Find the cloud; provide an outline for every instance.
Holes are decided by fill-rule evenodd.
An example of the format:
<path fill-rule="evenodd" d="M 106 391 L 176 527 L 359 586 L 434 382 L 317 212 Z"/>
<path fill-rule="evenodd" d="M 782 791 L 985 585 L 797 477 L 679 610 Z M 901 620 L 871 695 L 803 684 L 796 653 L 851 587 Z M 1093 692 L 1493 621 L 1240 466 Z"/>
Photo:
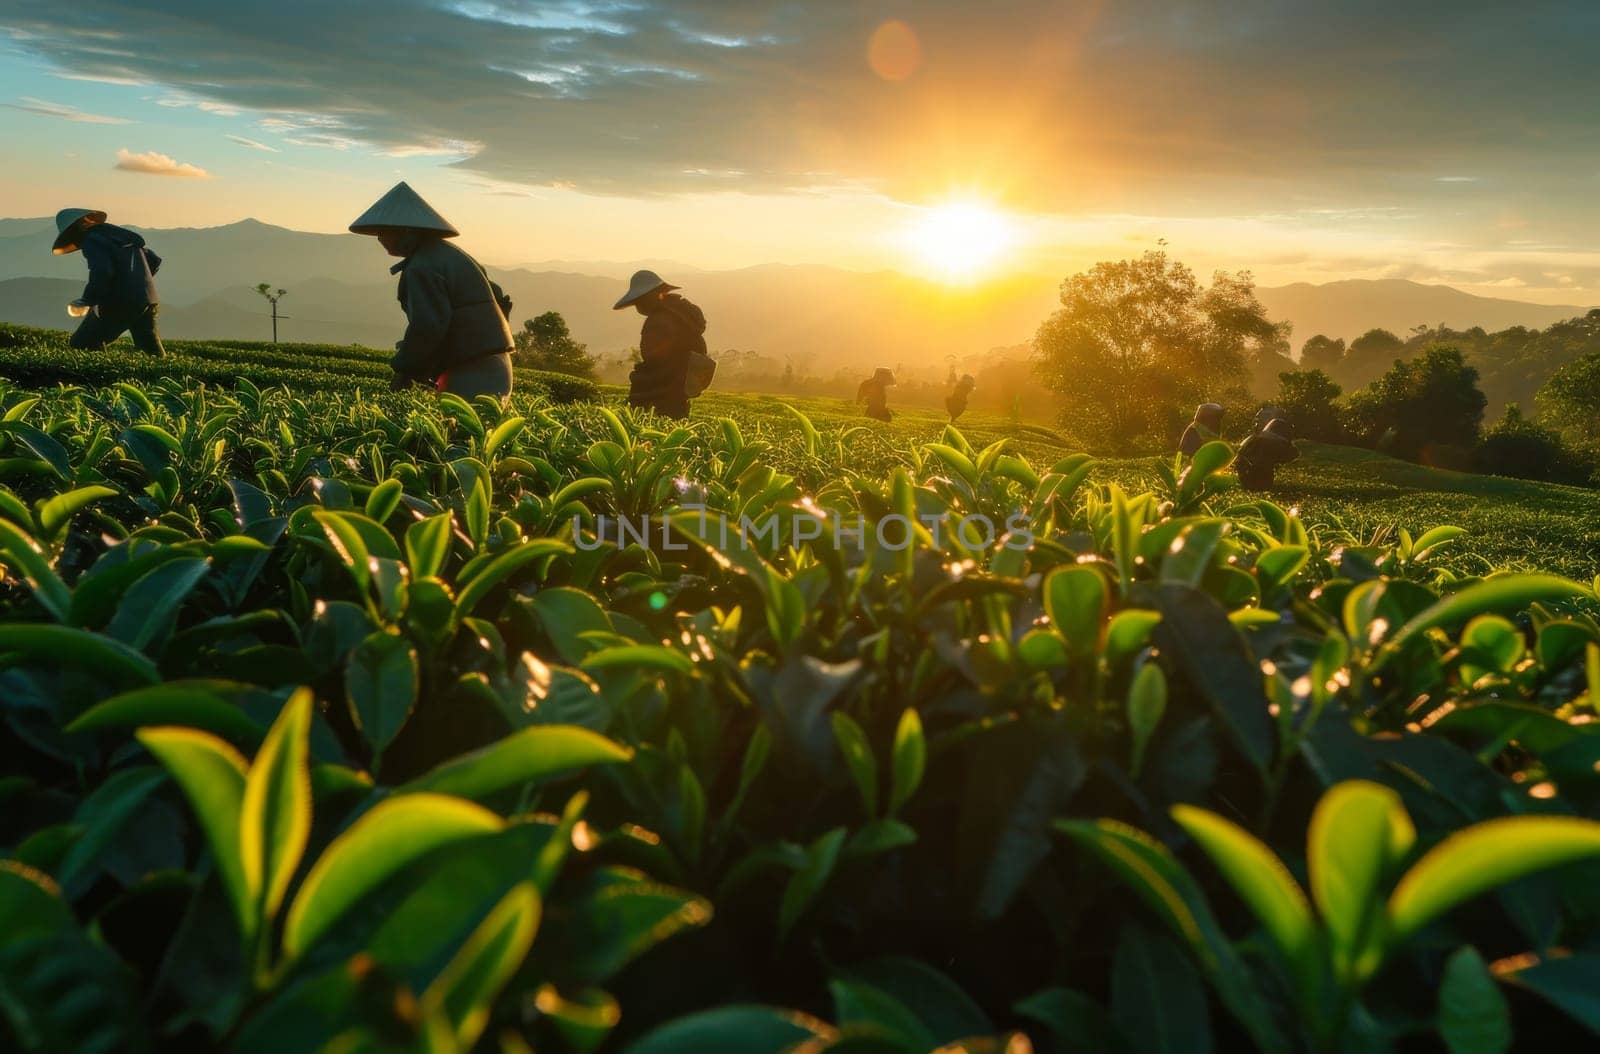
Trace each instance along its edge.
<path fill-rule="evenodd" d="M 125 148 L 117 150 L 115 169 L 152 175 L 194 179 L 212 179 L 212 174 L 201 168 L 187 163 L 181 163 L 166 155 L 153 151 L 135 154 Z"/>
<path fill-rule="evenodd" d="M 470 157 L 483 150 L 483 144 L 453 140 L 422 143 L 396 145 L 379 151 L 377 156 L 388 158 L 440 157 Z"/>
<path fill-rule="evenodd" d="M 5 107 L 42 116 L 82 123 L 113 125 L 121 125 L 135 123 L 130 120 L 86 112 L 69 105 L 56 103 L 31 97 L 21 97 L 17 103 L 5 103 Z"/>
<path fill-rule="evenodd" d="M 1015 208 L 1069 212 L 1238 211 L 1243 208 L 1416 207 L 1441 187 L 1421 172 L 1468 173 L 1550 204 L 1552 224 L 1587 214 L 1596 147 L 1590 102 L 1600 91 L 1600 67 L 1591 57 L 1600 10 L 1585 0 L 1423 0 L 1410 4 L 1313 0 L 1130 0 L 1063 5 L 1056 0 L 1016 0 L 1000 6 L 931 0 L 897 10 L 918 40 L 922 62 L 905 80 L 885 81 L 868 66 L 868 42 L 890 14 L 847 0 L 794 4 L 716 0 L 282 0 L 270 6 L 199 1 L 11 0 L 0 22 L 23 34 L 14 44 L 78 76 L 105 70 L 242 112 L 273 115 L 300 144 L 418 158 L 433 143 L 470 150 L 452 165 L 502 182 L 636 196 L 728 190 L 762 192 L 849 186 L 920 202 L 972 187 Z"/>
<path fill-rule="evenodd" d="M 277 148 L 258 141 L 253 139 L 233 134 L 227 134 L 225 137 L 229 140 L 252 149 L 269 152 L 278 152 Z"/>

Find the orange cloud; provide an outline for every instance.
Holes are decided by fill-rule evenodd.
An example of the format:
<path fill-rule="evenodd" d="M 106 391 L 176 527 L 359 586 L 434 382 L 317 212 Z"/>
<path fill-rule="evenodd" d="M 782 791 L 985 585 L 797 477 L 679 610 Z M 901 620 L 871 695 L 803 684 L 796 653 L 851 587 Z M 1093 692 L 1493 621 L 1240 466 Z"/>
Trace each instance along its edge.
<path fill-rule="evenodd" d="M 179 162 L 169 156 L 153 151 L 136 154 L 125 148 L 118 149 L 115 169 L 153 175 L 194 179 L 214 179 L 211 173 L 195 165 Z"/>

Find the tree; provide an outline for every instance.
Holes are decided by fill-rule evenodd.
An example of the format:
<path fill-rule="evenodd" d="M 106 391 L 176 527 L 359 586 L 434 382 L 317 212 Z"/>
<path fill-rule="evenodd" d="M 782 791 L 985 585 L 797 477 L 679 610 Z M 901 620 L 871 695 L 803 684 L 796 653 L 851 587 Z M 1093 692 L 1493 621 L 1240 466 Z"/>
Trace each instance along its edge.
<path fill-rule="evenodd" d="M 1296 437 L 1323 442 L 1337 443 L 1346 440 L 1345 411 L 1338 401 L 1343 389 L 1321 369 L 1304 369 L 1279 373 L 1279 390 L 1273 403 L 1282 410 L 1295 430 Z"/>
<path fill-rule="evenodd" d="M 1319 370 L 1331 377 L 1339 373 L 1346 353 L 1346 346 L 1343 338 L 1333 339 L 1320 333 L 1306 340 L 1302 347 L 1299 362 L 1299 370 Z"/>
<path fill-rule="evenodd" d="M 1574 446 L 1593 451 L 1600 447 L 1600 351 L 1586 354 L 1558 368 L 1539 390 L 1537 396 L 1541 420 L 1557 430 Z M 1600 317 L 1600 310 L 1590 314 Z"/>
<path fill-rule="evenodd" d="M 1467 365 L 1459 348 L 1438 344 L 1414 359 L 1398 362 L 1364 390 L 1350 397 L 1351 408 L 1369 443 L 1407 459 L 1437 463 L 1448 459 L 1445 446 L 1462 452 L 1476 445 L 1487 400 L 1477 386 L 1478 370 Z"/>
<path fill-rule="evenodd" d="M 1040 377 L 1058 395 L 1061 418 L 1083 439 L 1117 448 L 1170 442 L 1196 403 L 1214 400 L 1248 402 L 1248 356 L 1277 351 L 1284 332 L 1265 317 L 1248 272 L 1215 274 L 1211 290 L 1203 290 L 1188 267 L 1169 259 L 1165 251 L 1153 250 L 1136 259 L 1101 263 L 1062 282 L 1060 309 L 1042 324 L 1035 337 Z"/>
<path fill-rule="evenodd" d="M 280 299 L 287 294 L 286 290 L 279 288 L 274 292 L 270 283 L 262 282 L 255 287 L 257 292 L 269 301 L 271 305 L 272 325 L 272 342 L 277 343 L 277 324 L 280 317 L 288 317 L 279 315 L 277 306 Z"/>
<path fill-rule="evenodd" d="M 1486 432 L 1475 454 L 1477 471 L 1534 480 L 1574 484 L 1589 482 L 1593 466 L 1588 458 L 1569 449 L 1555 432 L 1541 427 L 1524 417 L 1516 403 L 1507 405 L 1502 419 Z"/>
<path fill-rule="evenodd" d="M 1375 328 L 1368 331 L 1351 343 L 1340 370 L 1334 374 L 1351 387 L 1368 384 L 1383 374 L 1404 352 L 1406 345 L 1397 335 L 1385 329 Z"/>
<path fill-rule="evenodd" d="M 565 321 L 559 312 L 549 311 L 524 322 L 523 329 L 515 335 L 515 359 L 520 365 L 593 379 L 595 374 L 595 359 L 588 354 L 586 345 L 573 340 Z"/>

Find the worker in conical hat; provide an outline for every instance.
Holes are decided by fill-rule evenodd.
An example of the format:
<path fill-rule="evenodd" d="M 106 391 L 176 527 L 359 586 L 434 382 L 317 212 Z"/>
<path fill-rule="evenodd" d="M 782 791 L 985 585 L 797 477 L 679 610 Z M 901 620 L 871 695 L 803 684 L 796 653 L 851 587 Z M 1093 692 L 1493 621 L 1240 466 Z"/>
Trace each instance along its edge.
<path fill-rule="evenodd" d="M 892 420 L 892 414 L 887 407 L 887 388 L 897 384 L 893 372 L 885 367 L 880 367 L 875 370 L 874 375 L 861 383 L 858 389 L 856 400 L 866 404 L 865 411 L 866 415 L 882 421 Z"/>
<path fill-rule="evenodd" d="M 398 298 L 407 318 L 407 328 L 390 363 L 394 371 L 393 388 L 400 389 L 415 381 L 469 398 L 485 393 L 503 399 L 512 389 L 511 354 L 514 344 L 509 318 L 512 302 L 474 259 L 447 240 L 460 233 L 405 182 L 400 182 L 350 225 L 351 232 L 376 236 L 387 253 L 401 259 L 390 271 L 399 276 Z"/>
<path fill-rule="evenodd" d="M 67 305 L 69 315 L 83 319 L 69 341 L 75 349 L 100 350 L 127 331 L 136 347 L 153 357 L 165 354 L 156 325 L 159 303 L 154 277 L 162 262 L 138 233 L 108 223 L 105 211 L 72 207 L 58 212 L 55 218 L 58 233 L 51 250 L 57 255 L 81 251 L 89 272 L 88 282 L 81 296 Z"/>
<path fill-rule="evenodd" d="M 629 405 L 652 409 L 666 417 L 687 418 L 690 398 L 705 386 L 689 384 L 693 365 L 707 363 L 706 316 L 698 306 L 675 291 L 681 289 L 650 270 L 638 270 L 632 277 L 627 290 L 614 305 L 614 311 L 632 307 L 643 317 L 639 346 L 640 360 L 629 374 Z"/>

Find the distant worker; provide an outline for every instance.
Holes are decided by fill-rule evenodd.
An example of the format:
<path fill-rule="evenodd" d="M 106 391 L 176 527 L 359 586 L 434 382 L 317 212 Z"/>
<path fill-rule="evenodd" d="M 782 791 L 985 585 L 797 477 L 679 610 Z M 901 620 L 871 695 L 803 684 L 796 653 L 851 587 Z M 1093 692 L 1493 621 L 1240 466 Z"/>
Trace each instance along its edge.
<path fill-rule="evenodd" d="M 1241 487 L 1250 490 L 1266 490 L 1273 487 L 1275 470 L 1277 466 L 1296 460 L 1300 454 L 1292 441 L 1292 428 L 1285 419 L 1272 419 L 1263 430 L 1249 437 L 1239 448 L 1234 465 Z"/>
<path fill-rule="evenodd" d="M 390 271 L 399 275 L 398 298 L 407 319 L 406 331 L 389 363 L 394 371 L 391 387 L 398 391 L 413 383 L 424 383 L 468 399 L 485 394 L 504 399 L 513 389 L 511 357 L 514 341 L 508 319 L 513 303 L 472 257 L 446 240 L 460 233 L 404 182 L 400 182 L 348 227 L 354 233 L 375 236 L 389 255 L 402 258 Z"/>
<path fill-rule="evenodd" d="M 887 407 L 887 389 L 897 384 L 892 371 L 887 368 L 878 367 L 873 376 L 862 382 L 857 391 L 856 401 L 866 403 L 865 412 L 867 416 L 886 422 L 893 418 Z"/>
<path fill-rule="evenodd" d="M 140 234 L 106 222 L 106 212 L 71 207 L 58 212 L 55 218 L 58 233 L 52 252 L 59 255 L 81 250 L 90 274 L 82 295 L 67 306 L 69 315 L 83 319 L 69 340 L 72 348 L 100 350 L 127 331 L 137 349 L 153 357 L 165 354 L 156 325 L 159 303 L 154 277 L 161 265 L 161 258 L 147 247 Z"/>
<path fill-rule="evenodd" d="M 1192 458 L 1199 449 L 1208 442 L 1221 438 L 1221 431 L 1224 408 L 1218 403 L 1205 403 L 1197 407 L 1192 421 L 1181 436 L 1179 447 L 1180 453 L 1186 458 Z"/>
<path fill-rule="evenodd" d="M 971 374 L 965 374 L 959 379 L 945 403 L 952 424 L 966 411 L 968 405 L 968 399 L 976 384 L 975 379 Z"/>
<path fill-rule="evenodd" d="M 1272 420 L 1287 420 L 1286 412 L 1277 407 L 1267 405 L 1258 409 L 1253 420 L 1251 429 L 1252 433 L 1263 431 Z"/>
<path fill-rule="evenodd" d="M 640 270 L 632 276 L 628 290 L 614 305 L 614 311 L 631 306 L 644 317 L 639 344 L 640 359 L 629 374 L 629 406 L 652 409 L 666 417 L 687 418 L 689 399 L 700 394 L 709 384 L 715 365 L 707 354 L 705 314 L 698 306 L 673 291 L 681 288 L 667 282 L 651 270 Z"/>

